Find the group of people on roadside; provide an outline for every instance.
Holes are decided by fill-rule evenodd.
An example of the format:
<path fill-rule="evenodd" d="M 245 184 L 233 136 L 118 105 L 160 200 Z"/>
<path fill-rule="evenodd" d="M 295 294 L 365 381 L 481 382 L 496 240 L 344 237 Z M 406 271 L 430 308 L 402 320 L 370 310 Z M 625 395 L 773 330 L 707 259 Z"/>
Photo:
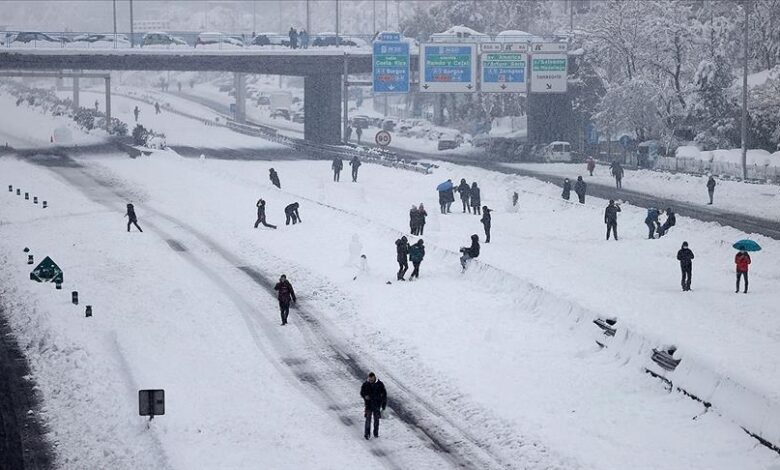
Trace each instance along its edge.
<path fill-rule="evenodd" d="M 300 217 L 299 210 L 300 205 L 297 201 L 285 206 L 284 211 L 286 219 L 285 225 L 290 225 L 291 222 L 294 225 L 302 221 Z M 254 225 L 254 229 L 261 225 L 269 228 L 276 229 L 276 225 L 269 224 L 266 219 L 266 213 L 265 211 L 266 201 L 261 198 L 256 202 L 257 210 L 257 219 Z"/>
<path fill-rule="evenodd" d="M 339 156 L 335 156 L 332 162 L 333 182 L 340 182 L 340 173 L 343 168 L 343 160 Z M 359 168 L 362 164 L 359 158 L 355 154 L 349 162 L 349 164 L 352 168 L 351 173 L 352 178 L 352 182 L 357 182 Z"/>
<path fill-rule="evenodd" d="M 289 46 L 291 49 L 295 49 L 299 48 L 306 49 L 309 47 L 309 39 L 310 41 L 309 33 L 303 28 L 299 33 L 295 28 L 291 26 L 289 32 L 288 30 Z"/>

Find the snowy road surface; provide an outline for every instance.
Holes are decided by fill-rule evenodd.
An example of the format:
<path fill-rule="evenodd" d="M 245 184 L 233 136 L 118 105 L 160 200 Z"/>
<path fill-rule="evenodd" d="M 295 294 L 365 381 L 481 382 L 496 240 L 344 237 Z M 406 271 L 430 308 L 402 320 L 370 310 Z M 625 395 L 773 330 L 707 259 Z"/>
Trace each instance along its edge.
<path fill-rule="evenodd" d="M 66 287 L 62 292 L 25 280 L 27 265 L 11 261 L 1 268 L 20 307 L 10 321 L 26 345 L 47 406 L 45 415 L 58 441 L 59 460 L 78 466 L 111 465 L 116 468 L 154 468 L 162 459 L 172 468 L 353 468 L 380 463 L 391 468 L 672 468 L 769 468 L 779 457 L 758 444 L 729 419 L 665 388 L 642 372 L 643 361 L 600 350 L 593 340 L 592 316 L 609 313 L 648 336 L 676 343 L 686 358 L 714 363 L 775 400 L 778 322 L 773 320 L 771 284 L 779 269 L 755 255 L 750 296 L 730 294 L 732 253 L 724 241 L 739 235 L 735 230 L 683 219 L 667 239 L 644 241 L 639 209 L 624 207 L 620 228 L 622 241 L 604 243 L 599 205 L 566 204 L 537 180 L 448 165 L 433 177 L 364 165 L 359 184 L 332 182 L 328 162 L 274 162 L 284 190 L 271 187 L 266 178 L 269 162 L 197 161 L 159 152 L 150 158 L 132 160 L 112 155 L 79 161 L 84 166 L 32 164 L 1 157 L 2 174 L 52 200 L 46 213 L 11 195 L 3 195 L 0 247 L 12 260 L 22 244 L 30 245 L 38 257 L 48 253 L 66 269 Z M 484 246 L 480 261 L 461 277 L 455 251 L 480 229 L 477 216 L 436 214 L 435 184 L 444 177 L 462 177 L 481 182 L 484 203 L 494 208 L 493 243 Z M 427 251 L 419 282 L 386 284 L 395 271 L 393 242 L 407 225 L 408 205 L 428 202 Z M 358 388 L 368 368 L 375 370 L 388 387 L 392 404 L 379 441 L 363 442 Z M 137 388 L 166 388 L 168 414 L 155 420 L 149 432 L 134 411 Z M 268 284 L 284 271 L 300 296 L 289 326 L 282 328 Z M 304 223 L 272 230 L 252 229 L 255 200 L 262 195 L 268 202 L 268 222 L 279 223 L 283 206 L 298 199 Z M 693 293 L 680 293 L 673 255 L 684 235 L 697 254 Z M 124 232 L 123 206 L 128 199 L 134 202 L 144 234 Z M 66 300 L 72 287 L 93 304 L 97 314 L 89 320 Z M 354 252 L 367 254 L 371 272 L 356 274 Z M 511 188 L 521 190 L 521 209 L 515 213 L 508 202 Z M 88 439 L 85 429 L 93 434 L 111 433 L 116 439 Z M 769 253 L 777 242 L 759 239 Z"/>

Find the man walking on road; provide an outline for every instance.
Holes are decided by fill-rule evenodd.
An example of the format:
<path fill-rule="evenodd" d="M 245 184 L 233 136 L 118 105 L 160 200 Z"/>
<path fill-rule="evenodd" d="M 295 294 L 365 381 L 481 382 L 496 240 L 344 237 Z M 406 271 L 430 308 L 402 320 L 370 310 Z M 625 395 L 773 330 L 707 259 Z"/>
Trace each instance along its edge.
<path fill-rule="evenodd" d="M 359 158 L 355 155 L 350 161 L 349 165 L 352 167 L 352 181 L 357 183 L 358 169 L 361 165 L 361 162 Z"/>
<path fill-rule="evenodd" d="M 291 301 L 297 304 L 297 299 L 292 286 L 284 274 L 280 276 L 279 282 L 275 285 L 274 289 L 278 292 L 277 297 L 279 302 L 281 317 L 281 325 L 286 325 L 289 313 L 290 305 Z"/>
<path fill-rule="evenodd" d="M 373 372 L 370 372 L 367 379 L 362 385 L 360 394 L 364 401 L 364 415 L 365 419 L 364 436 L 366 440 L 370 440 L 371 422 L 373 417 L 373 437 L 379 438 L 379 421 L 381 417 L 381 411 L 385 411 L 387 404 L 387 394 L 383 383 L 379 380 Z"/>
<path fill-rule="evenodd" d="M 608 205 L 605 209 L 604 218 L 605 224 L 607 225 L 606 240 L 610 240 L 610 230 L 614 236 L 614 240 L 617 241 L 618 240 L 617 229 L 617 213 L 622 211 L 618 204 L 615 204 L 614 200 L 610 200 Z"/>
<path fill-rule="evenodd" d="M 614 162 L 612 168 L 612 173 L 615 179 L 616 183 L 616 188 L 622 189 L 622 180 L 624 173 L 622 166 L 619 162 Z"/>
<path fill-rule="evenodd" d="M 681 281 L 682 291 L 690 291 L 692 272 L 692 261 L 694 258 L 694 254 L 688 247 L 688 242 L 684 241 L 680 249 L 677 254 L 677 259 L 680 263 L 681 273 L 682 274 Z"/>
<path fill-rule="evenodd" d="M 332 165 L 332 169 L 334 173 L 334 182 L 339 182 L 340 178 L 340 173 L 343 168 L 343 163 L 342 159 L 338 156 L 336 156 L 333 160 Z"/>
<path fill-rule="evenodd" d="M 397 261 L 399 265 L 399 270 L 397 274 L 397 280 L 401 281 L 405 281 L 404 276 L 408 269 L 408 265 L 409 245 L 407 238 L 403 236 L 395 242 L 397 250 Z"/>
<path fill-rule="evenodd" d="M 707 187 L 709 198 L 709 205 L 713 205 L 713 199 L 716 182 L 713 177 L 714 176 L 710 175 L 706 185 Z"/>
<path fill-rule="evenodd" d="M 137 105 L 136 105 L 133 111 L 135 120 L 135 122 L 138 122 L 139 114 L 140 114 L 140 110 Z"/>

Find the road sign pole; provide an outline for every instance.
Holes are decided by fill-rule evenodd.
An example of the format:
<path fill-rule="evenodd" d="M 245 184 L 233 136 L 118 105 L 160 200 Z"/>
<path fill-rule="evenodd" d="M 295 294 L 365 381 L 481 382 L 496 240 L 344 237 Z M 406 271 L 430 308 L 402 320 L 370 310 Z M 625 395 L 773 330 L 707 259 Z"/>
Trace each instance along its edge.
<path fill-rule="evenodd" d="M 344 57 L 343 71 L 342 98 L 343 113 L 342 134 L 342 141 L 347 142 L 348 112 L 348 54 L 345 52 Z"/>

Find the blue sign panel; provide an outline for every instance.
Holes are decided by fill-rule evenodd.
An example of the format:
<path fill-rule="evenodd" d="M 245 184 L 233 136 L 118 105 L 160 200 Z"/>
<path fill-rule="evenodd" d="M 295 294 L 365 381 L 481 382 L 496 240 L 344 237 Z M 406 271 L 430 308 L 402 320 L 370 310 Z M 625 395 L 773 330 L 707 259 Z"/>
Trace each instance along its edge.
<path fill-rule="evenodd" d="M 520 92 L 524 93 L 527 91 L 526 82 L 526 54 L 513 52 L 483 52 L 482 57 L 482 72 L 481 89 L 485 92 Z"/>
<path fill-rule="evenodd" d="M 425 44 L 420 47 L 422 51 L 420 61 L 421 75 L 420 92 L 471 92 L 476 91 L 476 49 L 474 44 Z"/>
<path fill-rule="evenodd" d="M 401 34 L 397 32 L 381 32 L 378 37 L 378 41 L 393 42 L 397 42 L 401 41 Z"/>
<path fill-rule="evenodd" d="M 373 43 L 373 89 L 374 93 L 409 93 L 410 71 L 410 59 L 409 44 L 405 42 L 398 42 L 378 41 Z"/>

